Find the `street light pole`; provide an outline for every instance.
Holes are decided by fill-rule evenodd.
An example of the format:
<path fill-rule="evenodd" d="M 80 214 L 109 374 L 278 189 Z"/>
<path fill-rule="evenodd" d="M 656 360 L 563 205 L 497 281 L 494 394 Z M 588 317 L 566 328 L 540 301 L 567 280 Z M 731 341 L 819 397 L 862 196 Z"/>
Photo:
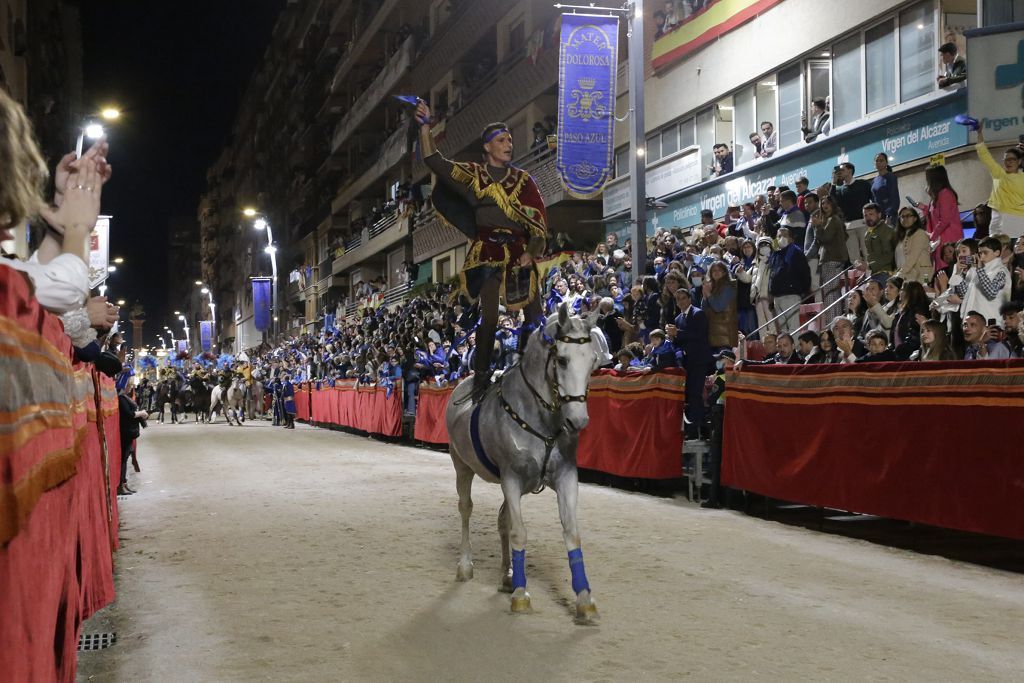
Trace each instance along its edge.
<path fill-rule="evenodd" d="M 632 14 L 628 17 L 629 62 L 630 150 L 630 182 L 632 198 L 631 207 L 632 221 L 630 229 L 633 283 L 639 283 L 644 274 L 647 256 L 646 251 L 646 167 L 644 89 L 644 45 L 643 0 L 632 0 Z"/>
<path fill-rule="evenodd" d="M 269 222 L 263 217 L 257 217 L 253 223 L 254 228 L 258 230 L 266 230 L 267 238 L 267 246 L 264 251 L 270 255 L 272 268 L 272 305 L 273 311 L 272 328 L 272 333 L 273 341 L 277 339 L 279 332 L 279 293 L 278 274 L 276 256 L 276 247 L 274 246 L 272 234 L 272 227 Z M 254 209 L 247 209 L 243 212 L 248 216 L 255 216 L 257 215 Z"/>

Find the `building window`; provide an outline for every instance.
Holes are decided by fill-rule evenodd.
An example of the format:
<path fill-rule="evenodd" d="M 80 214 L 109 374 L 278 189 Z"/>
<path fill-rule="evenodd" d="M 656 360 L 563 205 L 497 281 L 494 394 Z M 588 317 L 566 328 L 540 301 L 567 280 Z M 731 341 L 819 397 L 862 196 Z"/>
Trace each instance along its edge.
<path fill-rule="evenodd" d="M 937 44 L 935 46 L 935 13 L 931 2 L 926 2 L 915 6 L 900 14 L 899 44 L 900 54 L 900 81 L 901 101 L 905 102 L 933 91 L 935 84 Z"/>
<path fill-rule="evenodd" d="M 678 125 L 672 125 L 661 132 L 661 156 L 665 157 L 674 153 L 679 150 L 678 137 Z"/>
<path fill-rule="evenodd" d="M 646 137 L 645 156 L 648 163 L 652 163 L 661 158 L 661 139 L 660 132 Z"/>
<path fill-rule="evenodd" d="M 801 124 L 801 114 L 803 110 L 802 81 L 802 64 L 796 64 L 780 72 L 778 78 L 779 117 L 778 126 L 779 147 L 783 148 L 800 143 L 802 139 Z"/>
<path fill-rule="evenodd" d="M 616 177 L 620 177 L 626 175 L 630 172 L 629 165 L 629 146 L 627 145 L 615 151 L 615 173 Z"/>
<path fill-rule="evenodd" d="M 857 121 L 862 116 L 862 88 L 861 45 L 860 36 L 854 36 L 835 45 L 832 66 L 832 116 L 833 128 Z"/>
<path fill-rule="evenodd" d="M 436 273 L 437 271 L 437 282 L 442 283 L 447 282 L 451 276 L 452 270 L 450 256 L 437 260 Z"/>
<path fill-rule="evenodd" d="M 510 30 L 509 35 L 508 56 L 513 57 L 517 56 L 518 51 L 522 48 L 525 42 L 525 32 L 524 23 L 522 19 L 514 24 Z"/>
<path fill-rule="evenodd" d="M 894 31 L 894 22 L 890 19 L 867 30 L 865 37 L 866 111 L 870 113 L 895 104 L 895 66 L 896 61 Z"/>
<path fill-rule="evenodd" d="M 735 165 L 752 161 L 756 151 L 754 145 L 750 143 L 750 134 L 758 129 L 756 118 L 754 87 L 746 87 L 737 92 L 734 97 L 734 145 L 733 149 Z"/>
<path fill-rule="evenodd" d="M 695 145 L 695 119 L 691 117 L 680 123 L 678 129 L 679 141 L 678 146 L 680 150 Z"/>
<path fill-rule="evenodd" d="M 982 25 L 987 27 L 997 25 L 1024 21 L 1024 1 L 1020 0 L 982 0 Z"/>
<path fill-rule="evenodd" d="M 716 142 L 716 131 L 715 127 L 716 121 L 715 108 L 710 108 L 696 114 L 696 142 L 700 146 L 701 164 L 703 176 L 701 177 L 707 178 L 710 167 L 713 165 L 713 147 Z"/>
<path fill-rule="evenodd" d="M 777 128 L 777 108 L 776 85 L 774 74 L 755 84 L 756 127 L 751 132 L 760 132 L 762 122 L 770 122 L 772 126 Z"/>

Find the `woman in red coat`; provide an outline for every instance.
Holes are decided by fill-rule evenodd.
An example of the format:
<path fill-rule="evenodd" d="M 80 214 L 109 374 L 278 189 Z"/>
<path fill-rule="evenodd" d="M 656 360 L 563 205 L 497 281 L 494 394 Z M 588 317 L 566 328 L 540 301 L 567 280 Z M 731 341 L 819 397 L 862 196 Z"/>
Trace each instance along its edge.
<path fill-rule="evenodd" d="M 927 216 L 927 229 L 933 252 L 933 258 L 936 270 L 944 268 L 948 265 L 942 258 L 942 245 L 948 242 L 958 243 L 964 237 L 958 204 L 958 195 L 950 184 L 945 166 L 929 167 L 925 172 L 927 192 L 931 200 L 930 204 L 919 204 L 918 208 Z"/>

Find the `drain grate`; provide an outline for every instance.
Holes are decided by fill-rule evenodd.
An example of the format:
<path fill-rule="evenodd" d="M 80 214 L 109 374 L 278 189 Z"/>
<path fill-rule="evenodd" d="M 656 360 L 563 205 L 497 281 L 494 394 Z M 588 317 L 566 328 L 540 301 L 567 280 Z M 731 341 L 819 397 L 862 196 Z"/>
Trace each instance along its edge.
<path fill-rule="evenodd" d="M 80 652 L 101 650 L 110 647 L 116 642 L 117 638 L 116 632 L 110 633 L 99 633 L 81 634 L 79 639 L 78 650 Z"/>

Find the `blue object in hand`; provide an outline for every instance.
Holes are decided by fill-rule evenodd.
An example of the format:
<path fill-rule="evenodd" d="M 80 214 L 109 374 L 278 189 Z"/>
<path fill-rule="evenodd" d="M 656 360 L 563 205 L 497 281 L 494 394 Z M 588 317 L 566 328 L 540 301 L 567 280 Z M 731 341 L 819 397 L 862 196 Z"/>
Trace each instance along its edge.
<path fill-rule="evenodd" d="M 978 131 L 980 127 L 980 124 L 978 120 L 965 114 L 959 114 L 953 120 L 958 124 L 966 126 L 973 131 Z"/>

